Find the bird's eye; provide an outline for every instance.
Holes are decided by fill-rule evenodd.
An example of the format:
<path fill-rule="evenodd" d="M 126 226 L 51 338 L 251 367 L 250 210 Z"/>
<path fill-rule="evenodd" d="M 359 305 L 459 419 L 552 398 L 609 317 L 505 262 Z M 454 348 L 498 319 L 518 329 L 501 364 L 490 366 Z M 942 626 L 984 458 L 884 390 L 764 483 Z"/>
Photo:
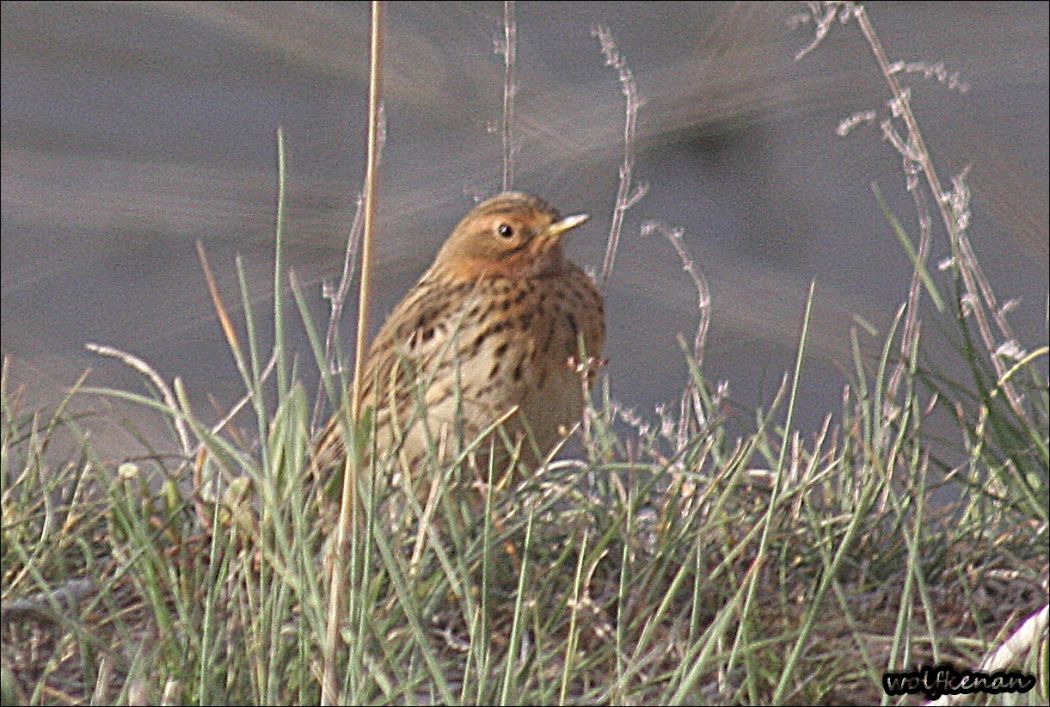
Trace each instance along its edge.
<path fill-rule="evenodd" d="M 509 225 L 504 223 L 497 226 L 497 232 L 501 237 L 506 238 L 511 238 L 514 234 L 514 229 Z"/>

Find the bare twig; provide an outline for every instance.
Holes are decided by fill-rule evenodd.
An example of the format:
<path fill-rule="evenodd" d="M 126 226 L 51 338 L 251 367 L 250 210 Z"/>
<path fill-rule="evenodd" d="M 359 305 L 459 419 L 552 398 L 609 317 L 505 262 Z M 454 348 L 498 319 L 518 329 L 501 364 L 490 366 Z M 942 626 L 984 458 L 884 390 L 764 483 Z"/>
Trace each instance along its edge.
<path fill-rule="evenodd" d="M 342 371 L 342 365 L 339 355 L 339 327 L 346 301 L 349 295 L 357 259 L 357 253 L 364 225 L 363 195 L 357 195 L 354 219 L 348 234 L 344 255 L 343 267 L 338 285 L 334 289 L 326 282 L 322 287 L 322 296 L 330 302 L 329 320 L 325 338 L 325 363 L 327 372 L 336 374 Z M 381 164 L 382 152 L 386 137 L 386 126 L 384 108 L 379 104 L 378 122 L 375 152 L 375 165 Z M 311 419 L 311 430 L 316 430 L 323 412 L 325 397 L 325 389 L 322 385 L 318 391 Z"/>
<path fill-rule="evenodd" d="M 338 356 L 339 326 L 344 306 L 349 295 L 355 267 L 357 250 L 363 225 L 362 197 L 358 197 L 356 204 L 355 216 L 348 234 L 344 255 L 342 272 L 338 284 L 334 289 L 326 284 L 322 287 L 322 296 L 330 301 L 330 312 L 325 341 L 325 355 L 326 371 L 333 374 L 338 370 L 337 362 Z M 323 385 L 319 387 L 311 420 L 311 430 L 317 429 L 323 409 L 325 390 Z"/>
<path fill-rule="evenodd" d="M 909 289 L 900 346 L 900 358 L 889 380 L 886 393 L 886 403 L 890 404 L 896 397 L 896 392 L 909 364 L 915 341 L 919 334 L 919 301 L 922 285 L 922 273 L 928 259 L 932 230 L 932 221 L 925 193 L 919 189 L 912 189 L 911 193 L 916 206 L 919 226 L 919 245 L 912 278 Z"/>
<path fill-rule="evenodd" d="M 498 45 L 498 52 L 504 57 L 503 113 L 502 122 L 503 168 L 502 190 L 507 191 L 511 189 L 513 182 L 514 147 L 512 137 L 514 98 L 516 92 L 515 75 L 516 49 L 516 24 L 514 12 L 514 1 L 505 0 L 504 5 L 503 30 L 503 40 Z"/>
<path fill-rule="evenodd" d="M 211 524 L 211 517 L 202 502 L 213 503 L 218 501 L 220 497 L 219 488 L 216 478 L 204 479 L 203 472 L 207 449 L 205 441 L 201 439 L 193 451 L 194 463 L 193 474 L 194 506 L 203 527 L 210 528 Z M 235 403 L 223 417 L 211 427 L 211 433 L 217 436 L 256 394 L 250 389 L 239 401 Z M 275 369 L 277 360 L 276 348 L 262 371 L 259 378 L 260 385 L 268 379 Z"/>
<path fill-rule="evenodd" d="M 910 89 L 902 86 L 896 77 L 900 74 L 918 74 L 946 85 L 949 90 L 967 91 L 968 87 L 956 73 L 949 73 L 942 63 L 890 61 L 863 6 L 852 2 L 808 2 L 809 11 L 793 18 L 795 24 L 814 23 L 815 39 L 795 56 L 798 60 L 822 42 L 836 17 L 842 24 L 855 19 L 877 63 L 892 96 L 889 106 L 893 117 L 882 122 L 883 137 L 903 156 L 908 190 L 915 193 L 920 175 L 925 178 L 943 222 L 952 250 L 952 263 L 958 271 L 964 290 L 959 302 L 962 316 L 972 316 L 981 339 L 1000 381 L 1003 394 L 1014 413 L 1021 419 L 1029 420 L 1020 395 L 1011 381 L 1005 377 L 1006 363 L 999 354 L 1000 346 L 992 329 L 992 321 L 1008 344 L 1016 339 L 1006 317 L 1006 307 L 1000 306 L 977 261 L 966 233 L 969 222 L 969 191 L 965 181 L 966 171 L 952 179 L 952 190 L 945 191 L 910 105 Z M 909 311 L 901 346 L 906 346 L 913 337 L 916 324 L 912 315 L 914 280 L 909 295 Z M 840 125 L 840 134 L 846 132 L 857 123 L 852 120 Z M 901 119 L 905 128 L 903 136 L 894 126 L 893 119 Z M 927 209 L 914 195 L 920 210 L 920 220 Z M 865 113 L 857 118 L 867 121 L 871 117 Z"/>
<path fill-rule="evenodd" d="M 831 27 L 834 20 L 841 10 L 844 15 L 839 20 L 844 22 L 848 16 L 847 10 L 838 3 L 823 3 L 811 0 L 805 3 L 809 9 L 808 13 L 801 13 L 794 16 L 790 19 L 790 23 L 797 27 L 812 21 L 814 28 L 814 37 L 811 43 L 795 54 L 795 61 L 800 60 L 812 51 L 823 41 Z"/>
<path fill-rule="evenodd" d="M 237 401 L 219 421 L 212 425 L 211 430 L 212 434 L 218 434 L 244 407 L 254 397 L 254 392 L 250 391 Z M 266 381 L 273 372 L 275 368 L 277 359 L 275 351 L 265 366 L 260 375 L 259 380 L 260 384 Z M 204 446 L 202 442 L 197 445 L 194 451 L 195 454 Z"/>
<path fill-rule="evenodd" d="M 706 338 L 710 323 L 710 290 L 694 259 L 686 248 L 682 238 L 683 229 L 670 227 L 662 222 L 648 221 L 641 226 L 641 232 L 643 236 L 659 233 L 667 239 L 675 250 L 685 271 L 690 276 L 697 291 L 698 323 L 693 343 L 693 355 L 696 367 L 700 369 L 703 359 Z M 684 447 L 688 434 L 688 403 L 692 402 L 694 412 L 699 422 L 703 421 L 704 412 L 698 389 L 691 374 L 682 395 L 677 444 L 679 449 Z"/>
<path fill-rule="evenodd" d="M 1014 334 L 998 304 L 989 284 L 978 264 L 966 234 L 968 222 L 968 193 L 962 175 L 954 181 L 952 192 L 946 192 L 943 188 L 913 112 L 910 107 L 910 92 L 902 87 L 895 77 L 900 68 L 891 64 L 863 6 L 848 4 L 850 15 L 855 17 L 893 96 L 892 108 L 894 113 L 902 119 L 907 129 L 906 157 L 913 159 L 919 166 L 933 195 L 951 244 L 957 267 L 968 297 L 974 305 L 970 310 L 996 373 L 1003 382 L 1002 390 L 1012 409 L 1019 418 L 1029 420 L 1019 396 L 1011 381 L 1002 379 L 1006 364 L 1001 357 L 994 355 L 998 348 L 987 314 L 978 304 L 982 299 L 1001 334 L 1008 340 L 1014 340 Z"/>
<path fill-rule="evenodd" d="M 174 395 L 170 388 L 160 375 L 148 364 L 140 358 L 112 347 L 91 343 L 86 343 L 85 348 L 99 355 L 115 358 L 146 377 L 156 389 L 164 402 L 172 411 L 171 418 L 180 442 L 183 453 L 188 460 L 193 454 L 190 441 L 190 437 L 184 421 L 178 413 L 180 408 Z"/>
<path fill-rule="evenodd" d="M 600 288 L 604 290 L 614 265 L 617 250 L 625 212 L 642 198 L 648 192 L 648 185 L 644 181 L 633 185 L 633 172 L 635 157 L 636 123 L 638 110 L 646 101 L 637 93 L 637 86 L 633 73 L 620 53 L 608 28 L 599 25 L 592 28 L 591 34 L 599 40 L 600 46 L 606 65 L 614 68 L 617 72 L 622 92 L 625 98 L 624 151 L 623 160 L 619 169 L 619 183 L 607 248 L 599 281 Z"/>

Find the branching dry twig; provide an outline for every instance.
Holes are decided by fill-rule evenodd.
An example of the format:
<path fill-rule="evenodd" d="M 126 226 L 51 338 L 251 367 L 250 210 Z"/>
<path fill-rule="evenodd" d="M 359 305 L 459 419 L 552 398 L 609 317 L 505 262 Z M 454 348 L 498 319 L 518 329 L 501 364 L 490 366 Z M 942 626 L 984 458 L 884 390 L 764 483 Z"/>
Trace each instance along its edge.
<path fill-rule="evenodd" d="M 855 19 L 877 63 L 892 96 L 889 106 L 892 116 L 881 123 L 884 138 L 900 153 L 905 163 L 906 186 L 916 200 L 920 216 L 920 251 L 929 225 L 924 197 L 915 196 L 920 175 L 925 178 L 948 236 L 953 256 L 951 261 L 962 280 L 964 292 L 960 298 L 961 316 L 972 316 L 983 344 L 1000 382 L 1000 387 L 1013 412 L 1028 425 L 1032 423 L 1016 388 L 1005 374 L 1006 364 L 992 327 L 992 321 L 1008 345 L 1017 341 L 1005 315 L 1010 306 L 1000 306 L 976 258 L 966 232 L 969 222 L 969 191 L 965 182 L 966 170 L 952 179 L 952 190 L 945 191 L 910 105 L 911 89 L 901 86 L 897 74 L 917 73 L 946 85 L 948 89 L 965 93 L 969 88 L 955 72 L 949 73 L 942 63 L 890 61 L 863 6 L 852 2 L 807 2 L 809 12 L 796 15 L 792 20 L 796 27 L 811 21 L 814 26 L 814 40 L 796 55 L 796 60 L 805 56 L 823 40 L 836 17 L 843 24 Z M 907 347 L 915 335 L 914 302 L 915 284 L 914 279 L 909 294 L 909 305 L 901 347 Z M 871 112 L 856 115 L 839 126 L 839 134 L 847 133 L 857 122 L 871 122 Z M 902 121 L 905 129 L 903 135 L 895 128 L 894 119 Z M 892 382 L 895 388 L 901 376 L 895 372 Z"/>
<path fill-rule="evenodd" d="M 599 281 L 600 288 L 604 290 L 614 265 L 617 250 L 625 212 L 639 201 L 648 192 L 648 184 L 644 182 L 633 184 L 633 172 L 635 159 L 636 122 L 639 109 L 646 100 L 638 94 L 636 82 L 632 72 L 618 49 L 608 28 L 599 25 L 592 28 L 591 34 L 598 39 L 606 65 L 614 68 L 617 72 L 622 92 L 625 98 L 624 151 L 623 161 L 619 169 L 619 183 L 607 248 Z"/>
<path fill-rule="evenodd" d="M 353 221 L 347 237 L 342 272 L 337 286 L 333 288 L 326 282 L 322 287 L 322 296 L 330 301 L 330 314 L 325 339 L 325 360 L 327 373 L 333 374 L 338 372 L 339 326 L 346 300 L 349 295 L 354 274 L 357 250 L 363 225 L 362 197 L 358 197 Z M 324 406 L 325 390 L 323 384 L 318 390 L 311 419 L 311 430 L 317 429 Z"/>
<path fill-rule="evenodd" d="M 868 43 L 894 99 L 890 107 L 903 121 L 907 129 L 909 153 L 917 161 L 932 193 L 950 239 L 957 266 L 968 296 L 973 300 L 972 314 L 995 371 L 1001 380 L 1005 371 L 1005 362 L 995 354 L 999 347 L 992 332 L 986 312 L 977 305 L 979 294 L 1002 335 L 1011 342 L 1015 337 L 972 250 L 966 231 L 969 220 L 969 192 L 964 183 L 965 173 L 953 179 L 953 189 L 950 193 L 944 190 L 910 105 L 910 92 L 902 87 L 896 79 L 894 67 L 889 61 L 863 6 L 851 6 L 851 11 Z M 1010 380 L 1003 380 L 1002 389 L 1015 415 L 1031 424 L 1020 397 Z"/>
<path fill-rule="evenodd" d="M 825 3 L 823 13 L 818 3 L 810 3 L 811 17 L 817 29 L 815 41 L 799 54 L 799 58 L 816 46 L 826 34 L 832 19 L 837 16 L 843 23 L 855 19 L 870 48 L 893 98 L 889 105 L 893 117 L 882 122 L 883 135 L 904 158 L 908 190 L 915 192 L 920 174 L 924 177 L 932 194 L 950 242 L 953 256 L 952 261 L 963 283 L 964 293 L 960 299 L 963 316 L 972 316 L 982 341 L 1001 384 L 1002 391 L 1015 415 L 1031 425 L 1020 395 L 1011 381 L 1005 376 L 1006 364 L 999 352 L 1001 346 L 992 330 L 992 321 L 1006 342 L 1014 342 L 1016 338 L 1005 316 L 1007 307 L 1000 306 L 976 258 L 966 232 L 969 222 L 969 190 L 965 183 L 966 171 L 953 178 L 951 191 L 944 190 L 910 104 L 910 89 L 903 87 L 897 79 L 897 74 L 919 72 L 961 92 L 969 89 L 955 73 L 949 74 L 941 64 L 890 62 L 864 7 L 850 2 Z M 900 136 L 893 124 L 892 118 L 899 118 L 905 126 L 905 134 Z"/>
<path fill-rule="evenodd" d="M 697 370 L 702 366 L 706 338 L 710 323 L 711 300 L 709 288 L 694 259 L 688 251 L 682 239 L 683 229 L 670 227 L 662 222 L 648 221 L 641 226 L 641 235 L 646 236 L 658 233 L 666 238 L 675 250 L 682 264 L 684 271 L 689 274 L 697 291 L 698 323 L 693 342 L 693 356 Z M 688 407 L 690 400 L 698 421 L 703 422 L 705 416 L 697 385 L 691 374 L 682 395 L 677 435 L 679 451 L 684 447 L 688 434 Z"/>

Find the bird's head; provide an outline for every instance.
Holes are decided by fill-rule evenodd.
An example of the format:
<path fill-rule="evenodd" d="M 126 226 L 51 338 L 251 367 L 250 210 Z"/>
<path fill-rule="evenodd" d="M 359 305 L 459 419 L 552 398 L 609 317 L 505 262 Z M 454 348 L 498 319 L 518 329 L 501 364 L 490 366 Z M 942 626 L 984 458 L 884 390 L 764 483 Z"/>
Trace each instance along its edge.
<path fill-rule="evenodd" d="M 458 278 L 473 279 L 484 276 L 521 277 L 540 276 L 559 273 L 566 264 L 561 242 L 562 236 L 586 221 L 589 217 L 583 214 L 562 218 L 558 211 L 539 198 L 519 192 L 505 192 L 483 202 L 470 211 L 455 228 L 438 254 L 435 265 Z"/>

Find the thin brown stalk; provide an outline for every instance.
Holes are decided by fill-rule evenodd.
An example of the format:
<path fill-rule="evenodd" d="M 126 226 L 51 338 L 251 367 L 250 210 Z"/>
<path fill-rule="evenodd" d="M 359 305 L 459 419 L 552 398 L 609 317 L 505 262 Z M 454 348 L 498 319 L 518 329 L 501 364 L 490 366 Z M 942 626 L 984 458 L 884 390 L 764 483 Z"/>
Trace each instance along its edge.
<path fill-rule="evenodd" d="M 368 303 L 371 289 L 371 270 L 373 237 L 375 214 L 375 198 L 380 134 L 381 42 L 382 37 L 380 31 L 382 7 L 378 0 L 372 2 L 369 110 L 369 122 L 364 204 L 364 228 L 362 242 L 362 257 L 354 373 L 354 390 L 352 416 L 355 421 L 359 418 L 364 361 L 366 354 L 369 319 Z"/>
<path fill-rule="evenodd" d="M 203 270 L 209 292 L 213 302 L 213 306 L 219 319 L 220 325 L 227 339 L 228 345 L 235 351 L 241 351 L 240 343 L 233 325 L 222 299 L 213 270 L 211 269 L 203 243 L 199 239 L 196 243 L 197 253 Z"/>
<path fill-rule="evenodd" d="M 362 238 L 362 256 L 352 401 L 352 419 L 355 424 L 359 420 L 363 383 L 363 373 L 369 324 L 368 319 L 368 303 L 371 286 L 371 270 L 379 141 L 381 128 L 380 114 L 382 37 L 381 33 L 382 5 L 376 0 L 372 4 L 368 141 L 364 197 L 364 222 Z M 338 642 L 339 626 L 342 621 L 347 580 L 343 567 L 343 561 L 348 555 L 350 535 L 352 531 L 354 492 L 358 462 L 355 445 L 348 445 L 347 461 L 344 466 L 339 522 L 336 531 L 336 545 L 332 554 L 329 608 L 324 650 L 324 664 L 321 703 L 325 705 L 337 704 L 338 699 L 336 647 Z"/>

